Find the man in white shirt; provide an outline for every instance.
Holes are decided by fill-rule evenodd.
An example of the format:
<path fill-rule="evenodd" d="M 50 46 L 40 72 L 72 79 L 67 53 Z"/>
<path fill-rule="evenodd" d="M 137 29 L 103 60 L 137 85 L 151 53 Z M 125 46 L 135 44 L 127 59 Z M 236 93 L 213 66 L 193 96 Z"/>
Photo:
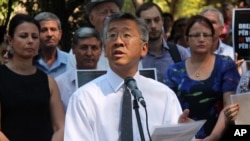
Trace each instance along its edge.
<path fill-rule="evenodd" d="M 97 63 L 100 57 L 102 49 L 102 43 L 101 38 L 98 32 L 94 28 L 88 27 L 82 27 L 77 30 L 72 40 L 72 50 L 75 55 L 76 61 L 76 65 L 77 69 L 93 69 L 97 69 Z M 65 113 L 67 108 L 68 102 L 70 97 L 76 89 L 76 69 L 74 68 L 73 68 L 55 78 L 58 85 L 60 91 L 61 97 L 64 107 Z"/>
<path fill-rule="evenodd" d="M 145 113 L 145 109 L 140 105 L 139 113 L 141 118 L 143 132 L 147 141 L 148 139 L 146 122 L 148 122 L 148 127 L 151 134 L 153 130 L 153 127 L 158 125 L 175 124 L 179 122 L 188 122 L 191 120 L 188 118 L 189 110 L 182 111 L 178 100 L 174 92 L 165 85 L 155 80 L 143 76 L 139 74 L 138 69 L 140 59 L 146 55 L 148 50 L 148 35 L 147 26 L 143 20 L 138 18 L 132 14 L 126 13 L 121 14 L 116 14 L 112 15 L 105 25 L 104 30 L 104 44 L 105 54 L 109 61 L 110 68 L 108 69 L 106 74 L 99 77 L 77 89 L 70 99 L 66 115 L 65 131 L 64 136 L 64 141 L 82 140 L 91 141 L 116 141 L 120 140 L 121 129 L 120 129 L 122 97 L 125 89 L 124 80 L 128 77 L 133 77 L 138 84 L 138 87 L 141 91 L 147 106 L 148 121 Z M 137 141 L 141 140 L 139 131 L 137 126 L 136 115 L 132 111 L 133 140 Z"/>

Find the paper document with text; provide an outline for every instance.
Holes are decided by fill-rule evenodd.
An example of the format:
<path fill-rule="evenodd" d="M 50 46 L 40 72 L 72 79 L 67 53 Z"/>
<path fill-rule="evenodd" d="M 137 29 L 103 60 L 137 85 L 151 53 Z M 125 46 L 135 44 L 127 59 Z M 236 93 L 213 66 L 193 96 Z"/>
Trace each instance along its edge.
<path fill-rule="evenodd" d="M 194 139 L 195 134 L 196 134 L 206 121 L 207 120 L 200 120 L 198 121 L 191 122 L 189 123 L 185 123 L 170 125 L 159 126 L 155 127 L 155 128 L 152 135 L 152 141 L 190 141 L 193 139 Z"/>

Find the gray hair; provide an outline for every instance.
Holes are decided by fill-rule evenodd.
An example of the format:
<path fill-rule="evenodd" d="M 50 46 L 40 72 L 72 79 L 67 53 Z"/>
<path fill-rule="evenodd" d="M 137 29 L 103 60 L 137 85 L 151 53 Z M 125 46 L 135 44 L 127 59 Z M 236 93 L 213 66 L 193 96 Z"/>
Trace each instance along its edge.
<path fill-rule="evenodd" d="M 39 23 L 42 21 L 49 21 L 53 20 L 57 22 L 58 26 L 58 27 L 61 31 L 62 27 L 61 29 L 61 24 L 60 20 L 54 13 L 48 12 L 42 12 L 38 14 L 34 17 L 36 21 L 40 22 Z"/>
<path fill-rule="evenodd" d="M 111 22 L 116 21 L 118 21 L 126 19 L 135 21 L 138 25 L 140 34 L 141 36 L 141 40 L 145 41 L 143 42 L 148 42 L 149 38 L 147 27 L 147 25 L 143 19 L 141 19 L 130 13 L 118 13 L 111 15 L 105 22 L 104 26 L 103 39 L 106 40 L 107 38 L 107 34 L 108 28 Z"/>
<path fill-rule="evenodd" d="M 213 7 L 207 7 L 201 11 L 200 14 L 201 15 L 205 14 L 207 12 L 212 12 L 217 14 L 219 18 L 219 23 L 220 21 L 221 26 L 224 26 L 224 19 L 222 13 L 217 9 Z"/>
<path fill-rule="evenodd" d="M 100 45 L 101 47 L 102 43 L 101 37 L 97 30 L 91 27 L 79 27 L 81 28 L 77 29 L 72 39 L 72 44 L 75 45 L 76 45 L 79 39 L 84 39 L 88 38 L 93 37 L 97 38 L 100 42 Z"/>

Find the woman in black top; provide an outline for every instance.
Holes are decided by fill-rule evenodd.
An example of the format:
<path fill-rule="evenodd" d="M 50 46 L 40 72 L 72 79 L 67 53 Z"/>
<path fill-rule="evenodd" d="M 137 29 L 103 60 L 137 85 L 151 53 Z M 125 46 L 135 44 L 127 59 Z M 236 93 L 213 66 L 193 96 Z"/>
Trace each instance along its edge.
<path fill-rule="evenodd" d="M 13 56 L 11 60 L 6 64 L 0 66 L 0 104 L 1 108 L 0 115 L 0 140 L 5 141 L 9 140 L 14 141 L 62 141 L 63 139 L 64 122 L 65 116 L 57 85 L 53 78 L 38 69 L 33 65 L 35 56 L 37 56 L 39 47 L 39 39 L 40 25 L 31 17 L 24 14 L 16 14 L 10 22 L 8 33 L 8 41 L 11 48 L 10 52 Z"/>

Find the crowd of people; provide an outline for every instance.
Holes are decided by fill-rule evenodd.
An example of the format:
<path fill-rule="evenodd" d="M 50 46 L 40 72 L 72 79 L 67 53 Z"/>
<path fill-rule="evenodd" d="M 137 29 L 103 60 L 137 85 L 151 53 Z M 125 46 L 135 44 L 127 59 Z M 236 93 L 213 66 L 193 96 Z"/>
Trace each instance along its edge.
<path fill-rule="evenodd" d="M 75 140 L 108 141 L 128 140 L 129 136 L 121 137 L 122 111 L 123 96 L 128 89 L 137 99 L 138 93 L 146 103 L 146 114 L 142 107 L 139 111 L 142 127 L 138 129 L 137 113 L 132 113 L 132 137 L 134 141 L 141 140 L 140 134 L 144 133 L 146 140 L 151 140 L 151 135 L 155 126 L 185 123 L 206 119 L 205 123 L 195 135 L 194 140 L 217 141 L 226 139 L 228 127 L 234 124 L 240 109 L 239 103 L 230 103 L 230 96 L 250 91 L 249 85 L 250 71 L 246 68 L 247 64 L 243 59 L 239 60 L 232 46 L 226 39 L 230 33 L 232 7 L 223 4 L 224 11 L 211 7 L 202 9 L 200 13 L 189 18 L 185 17 L 175 20 L 171 14 L 162 12 L 161 8 L 153 2 L 146 2 L 139 6 L 134 13 L 121 12 L 125 0 L 91 0 L 84 8 L 93 27 L 81 27 L 76 30 L 72 39 L 71 49 L 69 53 L 62 51 L 59 44 L 62 36 L 62 29 L 60 19 L 54 14 L 50 12 L 42 12 L 33 17 L 26 14 L 16 14 L 10 21 L 6 40 L 1 47 L 2 66 L 0 64 L 0 141 L 41 141 L 71 141 Z M 106 70 L 105 74 L 78 88 L 77 87 L 77 70 Z M 156 68 L 156 80 L 142 75 L 139 70 L 145 68 Z M 127 77 L 135 79 L 135 89 L 128 87 L 126 81 Z"/>

